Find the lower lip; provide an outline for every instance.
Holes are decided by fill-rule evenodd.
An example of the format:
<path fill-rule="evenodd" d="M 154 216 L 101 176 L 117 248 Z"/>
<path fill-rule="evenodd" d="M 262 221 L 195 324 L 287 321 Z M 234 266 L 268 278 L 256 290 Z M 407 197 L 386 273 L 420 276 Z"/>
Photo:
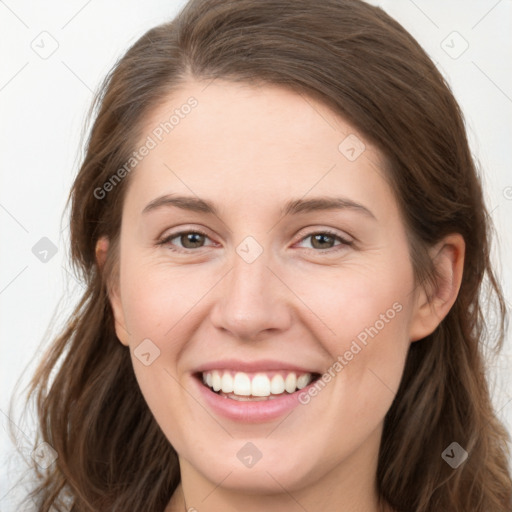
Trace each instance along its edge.
<path fill-rule="evenodd" d="M 242 423 L 253 423 L 271 421 L 279 418 L 292 410 L 300 404 L 298 398 L 300 393 L 307 392 L 309 387 L 314 386 L 314 381 L 306 387 L 291 394 L 286 394 L 278 398 L 258 401 L 239 401 L 222 396 L 214 392 L 208 387 L 201 383 L 197 377 L 192 378 L 198 388 L 204 400 L 214 412 L 229 419 Z"/>

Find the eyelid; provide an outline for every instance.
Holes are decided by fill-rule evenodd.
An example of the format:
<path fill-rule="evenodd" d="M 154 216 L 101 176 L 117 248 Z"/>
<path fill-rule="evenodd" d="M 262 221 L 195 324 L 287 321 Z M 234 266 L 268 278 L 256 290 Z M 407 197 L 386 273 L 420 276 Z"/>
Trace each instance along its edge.
<path fill-rule="evenodd" d="M 298 236 L 297 241 L 302 241 L 303 239 L 316 234 L 327 234 L 340 239 L 346 244 L 351 244 L 355 242 L 355 238 L 348 234 L 344 232 L 339 231 L 334 228 L 318 226 L 309 226 L 302 229 L 297 236 Z"/>
<path fill-rule="evenodd" d="M 166 238 L 170 236 L 174 237 L 181 234 L 186 233 L 195 232 L 203 234 L 211 238 L 209 233 L 213 233 L 209 229 L 202 226 L 203 225 L 191 224 L 190 225 L 184 224 L 186 225 L 181 225 L 173 227 L 169 227 L 164 230 L 161 235 L 158 236 L 158 240 Z M 173 231 L 176 229 L 178 231 Z"/>

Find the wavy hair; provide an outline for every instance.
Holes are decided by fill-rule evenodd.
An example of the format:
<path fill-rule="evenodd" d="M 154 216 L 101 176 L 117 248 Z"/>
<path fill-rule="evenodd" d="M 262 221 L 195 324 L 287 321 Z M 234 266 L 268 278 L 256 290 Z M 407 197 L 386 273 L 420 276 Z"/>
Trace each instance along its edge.
<path fill-rule="evenodd" d="M 105 79 L 91 109 L 92 123 L 83 160 L 70 194 L 71 262 L 85 285 L 83 296 L 58 338 L 54 340 L 42 360 L 30 385 L 30 399 L 36 400 L 41 438 L 55 449 L 59 458 L 44 472 L 34 464 L 39 480 L 31 495 L 41 512 L 55 510 L 124 512 L 128 510 L 163 511 L 180 480 L 178 457 L 147 407 L 135 378 L 128 350 L 116 338 L 108 291 L 116 278 L 117 248 L 124 195 L 131 176 L 122 180 L 101 200 L 95 194 L 131 156 L 148 113 L 188 80 L 224 79 L 238 82 L 280 85 L 300 94 L 318 99 L 354 126 L 380 149 L 387 162 L 387 173 L 407 229 L 412 264 L 417 283 L 435 282 L 427 249 L 449 233 L 461 233 L 466 245 L 463 281 L 454 306 L 432 334 L 410 346 L 400 387 L 385 419 L 378 464 L 377 483 L 381 499 L 400 512 L 511 512 L 508 434 L 493 410 L 485 369 L 484 348 L 501 349 L 506 325 L 505 302 L 490 262 L 492 223 L 483 199 L 481 183 L 468 144 L 462 113 L 442 75 L 412 36 L 381 9 L 356 0 L 191 0 L 172 21 L 149 30 L 124 54 Z M 453 469 L 440 458 L 443 450 L 456 440 L 470 455 L 458 469 Z M 102 235 L 112 240 L 105 267 L 100 268 L 95 257 L 95 244 Z M 494 306 L 496 325 L 488 325 L 485 304 Z"/>

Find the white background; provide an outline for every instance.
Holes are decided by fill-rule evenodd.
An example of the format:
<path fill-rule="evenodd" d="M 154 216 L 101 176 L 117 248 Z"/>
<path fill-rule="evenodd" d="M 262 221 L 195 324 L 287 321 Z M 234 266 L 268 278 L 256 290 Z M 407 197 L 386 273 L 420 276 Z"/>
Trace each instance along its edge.
<path fill-rule="evenodd" d="M 9 399 L 19 378 L 21 394 L 44 344 L 57 329 L 48 330 L 54 311 L 59 310 L 56 326 L 61 325 L 82 290 L 80 285 L 70 273 L 67 256 L 67 217 L 63 215 L 66 198 L 81 157 L 81 131 L 94 91 L 119 56 L 148 29 L 172 18 L 184 2 L 180 0 L 115 1 L 81 0 L 44 2 L 0 0 L 0 32 L 2 36 L 0 81 L 1 149 L 0 223 L 2 236 L 0 259 L 0 478 L 0 511 L 19 511 L 15 505 L 23 487 L 14 485 L 26 469 L 5 432 L 9 422 L 15 422 L 18 447 L 29 457 L 35 427 L 30 411 L 22 418 L 20 407 L 9 414 Z M 414 0 L 374 1 L 405 26 L 428 52 L 447 78 L 465 114 L 472 149 L 482 168 L 488 205 L 497 228 L 499 244 L 494 255 L 509 306 L 512 295 L 512 234 L 510 218 L 512 214 L 512 70 L 512 2 L 508 0 Z M 504 353 L 492 364 L 491 373 L 497 385 L 493 393 L 495 407 L 512 432 L 512 394 L 510 374 L 512 367 L 512 344 L 509 333 Z M 32 252 L 32 247 L 43 237 L 49 238 L 57 248 L 56 255 L 43 264 Z M 48 57 L 44 54 L 54 47 L 56 51 Z M 467 46 L 459 58 L 453 58 Z"/>

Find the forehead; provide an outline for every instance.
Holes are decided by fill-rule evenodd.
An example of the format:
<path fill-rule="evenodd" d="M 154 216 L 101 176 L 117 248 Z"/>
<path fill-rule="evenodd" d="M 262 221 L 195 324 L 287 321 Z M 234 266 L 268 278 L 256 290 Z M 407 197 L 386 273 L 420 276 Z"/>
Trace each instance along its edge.
<path fill-rule="evenodd" d="M 166 187 L 188 193 L 200 193 L 201 197 L 218 196 L 224 199 L 267 200 L 271 197 L 301 197 L 310 192 L 314 195 L 324 195 L 336 189 L 340 193 L 349 191 L 356 196 L 369 198 L 390 193 L 384 174 L 384 159 L 379 151 L 352 126 L 323 104 L 309 97 L 276 85 L 254 85 L 216 80 L 212 82 L 189 81 L 172 93 L 145 117 L 139 147 L 151 138 L 151 150 L 139 162 L 132 178 L 133 184 L 148 200 Z"/>
<path fill-rule="evenodd" d="M 350 134 L 356 135 L 362 140 L 363 136 L 326 106 L 310 97 L 277 85 L 256 85 L 218 80 L 211 82 L 187 82 L 153 109 L 144 121 L 144 135 L 161 129 L 165 132 L 158 137 L 165 145 L 165 140 L 186 141 L 194 140 L 195 145 L 207 148 L 212 155 L 224 154 L 228 150 L 274 150 L 277 146 L 283 153 L 288 150 L 308 150 L 312 157 L 327 151 L 337 153 L 339 139 Z M 189 103 L 196 103 L 191 109 Z"/>

